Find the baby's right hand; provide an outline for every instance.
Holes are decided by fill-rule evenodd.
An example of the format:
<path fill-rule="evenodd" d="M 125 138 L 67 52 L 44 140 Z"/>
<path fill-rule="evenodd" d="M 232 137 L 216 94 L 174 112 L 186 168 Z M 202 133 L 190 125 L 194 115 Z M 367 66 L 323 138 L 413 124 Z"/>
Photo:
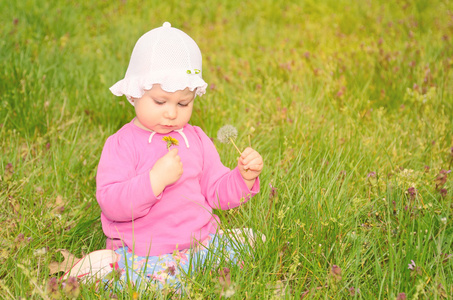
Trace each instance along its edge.
<path fill-rule="evenodd" d="M 155 196 L 158 196 L 165 188 L 167 186 L 175 182 L 182 176 L 183 172 L 183 167 L 180 156 L 178 154 L 178 148 L 172 148 L 169 152 L 159 159 L 155 163 L 149 174 L 151 183 L 151 186 Z"/>

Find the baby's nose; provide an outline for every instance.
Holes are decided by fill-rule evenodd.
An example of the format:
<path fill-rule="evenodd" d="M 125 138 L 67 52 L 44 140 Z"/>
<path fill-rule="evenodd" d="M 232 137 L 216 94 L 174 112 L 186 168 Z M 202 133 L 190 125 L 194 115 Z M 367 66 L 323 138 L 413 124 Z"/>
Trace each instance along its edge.
<path fill-rule="evenodd" d="M 177 111 L 176 107 L 170 106 L 166 111 L 166 117 L 170 119 L 175 119 L 177 116 Z"/>

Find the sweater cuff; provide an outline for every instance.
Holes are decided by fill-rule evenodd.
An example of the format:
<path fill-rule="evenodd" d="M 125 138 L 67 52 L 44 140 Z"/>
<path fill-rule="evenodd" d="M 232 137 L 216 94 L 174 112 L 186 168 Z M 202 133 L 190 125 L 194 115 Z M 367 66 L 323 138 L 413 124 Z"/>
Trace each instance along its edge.
<path fill-rule="evenodd" d="M 236 167 L 233 171 L 237 180 L 240 182 L 241 189 L 246 195 L 250 195 L 252 197 L 257 194 L 260 190 L 260 181 L 258 176 L 255 180 L 255 182 L 251 189 L 250 190 L 242 177 L 238 167 Z M 249 200 L 249 198 L 246 199 Z"/>
<path fill-rule="evenodd" d="M 143 199 L 148 199 L 153 203 L 162 198 L 163 191 L 156 197 L 152 189 L 149 173 L 149 171 L 139 175 L 138 174 L 140 185 L 144 187 L 144 192 Z"/>

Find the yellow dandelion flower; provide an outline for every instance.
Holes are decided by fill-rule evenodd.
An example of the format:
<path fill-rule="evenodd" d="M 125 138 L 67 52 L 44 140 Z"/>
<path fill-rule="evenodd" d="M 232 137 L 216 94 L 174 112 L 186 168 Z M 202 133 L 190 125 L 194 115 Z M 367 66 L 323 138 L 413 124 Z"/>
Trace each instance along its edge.
<path fill-rule="evenodd" d="M 167 149 L 170 150 L 170 147 L 174 145 L 174 146 L 178 146 L 179 145 L 179 141 L 176 139 L 170 136 L 166 136 L 161 139 L 167 143 Z"/>

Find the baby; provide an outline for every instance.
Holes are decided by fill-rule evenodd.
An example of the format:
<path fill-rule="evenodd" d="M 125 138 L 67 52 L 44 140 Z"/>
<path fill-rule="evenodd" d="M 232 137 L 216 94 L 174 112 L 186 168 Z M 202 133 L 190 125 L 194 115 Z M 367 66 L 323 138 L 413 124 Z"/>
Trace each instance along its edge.
<path fill-rule="evenodd" d="M 145 279 L 148 284 L 157 283 L 159 287 L 179 284 L 181 268 L 187 272 L 192 257 L 199 261 L 222 244 L 222 253 L 228 253 L 231 259 L 236 259 L 238 248 L 230 243 L 230 238 L 218 230 L 220 220 L 211 210 L 234 208 L 247 201 L 259 191 L 259 175 L 264 167 L 261 155 L 251 148 L 246 148 L 239 157 L 237 167 L 231 170 L 223 165 L 212 141 L 199 127 L 188 124 L 196 97 L 205 94 L 207 85 L 202 76 L 202 55 L 195 41 L 182 31 L 172 27 L 167 21 L 163 26 L 152 30 L 143 35 L 135 45 L 125 77 L 109 89 L 117 96 L 125 95 L 135 109 L 136 117 L 107 139 L 100 160 L 97 173 L 97 200 L 102 210 L 101 217 L 103 231 L 107 237 L 107 248 L 115 250 L 119 258 L 118 271 L 124 281 L 128 279 L 137 284 Z"/>

